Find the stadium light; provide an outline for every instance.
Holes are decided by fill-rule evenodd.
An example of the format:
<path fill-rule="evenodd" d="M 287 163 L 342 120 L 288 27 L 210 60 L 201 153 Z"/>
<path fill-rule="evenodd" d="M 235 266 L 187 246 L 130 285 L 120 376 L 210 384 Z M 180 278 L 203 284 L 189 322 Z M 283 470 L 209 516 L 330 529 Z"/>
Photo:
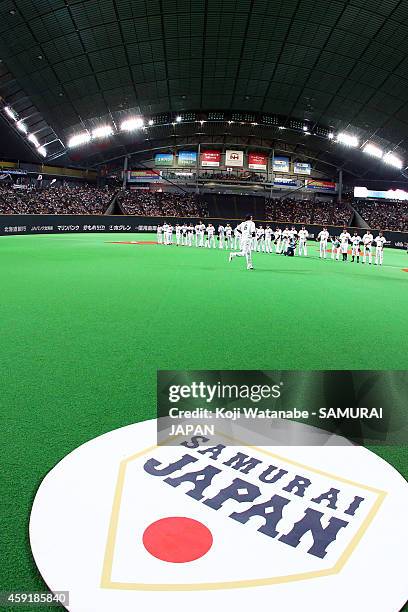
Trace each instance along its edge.
<path fill-rule="evenodd" d="M 391 152 L 389 152 L 383 157 L 383 161 L 387 164 L 399 169 L 402 169 L 403 165 L 403 161 Z"/>
<path fill-rule="evenodd" d="M 363 152 L 380 159 L 383 157 L 383 150 L 371 143 L 367 143 L 363 148 Z"/>
<path fill-rule="evenodd" d="M 92 132 L 92 138 L 97 138 L 95 139 L 107 137 L 113 134 L 113 130 L 112 126 L 108 125 L 104 125 L 94 129 Z"/>
<path fill-rule="evenodd" d="M 177 116 L 176 119 L 176 120 L 179 124 L 182 120 L 182 117 L 181 116 Z"/>
<path fill-rule="evenodd" d="M 18 118 L 17 115 L 13 109 L 8 106 L 5 106 L 4 109 L 5 113 L 12 119 L 16 122 Z"/>
<path fill-rule="evenodd" d="M 84 144 L 90 141 L 91 137 L 89 133 L 87 132 L 81 132 L 71 137 L 68 141 L 68 146 L 69 148 L 73 148 L 82 144 Z"/>
<path fill-rule="evenodd" d="M 46 148 L 43 146 L 41 146 L 37 148 L 37 152 L 44 157 L 46 157 L 47 153 Z"/>
<path fill-rule="evenodd" d="M 139 117 L 135 118 L 131 118 L 126 120 L 122 122 L 120 127 L 122 131 L 132 131 L 143 128 L 144 124 L 143 120 Z"/>
<path fill-rule="evenodd" d="M 28 137 L 27 137 L 30 142 L 34 144 L 37 148 L 40 147 L 40 144 L 38 140 L 34 134 L 29 134 Z"/>
<path fill-rule="evenodd" d="M 28 130 L 26 126 L 23 122 L 19 121 L 16 124 L 17 129 L 23 133 L 26 134 L 28 133 Z"/>
<path fill-rule="evenodd" d="M 344 133 L 339 133 L 336 140 L 338 143 L 343 144 L 347 146 L 354 147 L 358 147 L 359 142 L 356 136 L 351 135 Z"/>

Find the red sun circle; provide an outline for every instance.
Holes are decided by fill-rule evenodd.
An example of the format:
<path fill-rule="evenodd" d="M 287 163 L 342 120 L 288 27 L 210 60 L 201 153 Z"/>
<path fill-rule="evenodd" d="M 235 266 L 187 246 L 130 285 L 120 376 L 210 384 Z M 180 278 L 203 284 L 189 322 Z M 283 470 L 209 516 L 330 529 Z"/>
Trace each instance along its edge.
<path fill-rule="evenodd" d="M 194 561 L 206 554 L 211 547 L 213 542 L 213 538 L 210 530 L 200 522 L 186 517 L 168 517 L 156 521 L 149 525 L 143 533 L 143 543 L 147 551 L 153 556 L 163 561 L 174 563 L 182 563 Z"/>

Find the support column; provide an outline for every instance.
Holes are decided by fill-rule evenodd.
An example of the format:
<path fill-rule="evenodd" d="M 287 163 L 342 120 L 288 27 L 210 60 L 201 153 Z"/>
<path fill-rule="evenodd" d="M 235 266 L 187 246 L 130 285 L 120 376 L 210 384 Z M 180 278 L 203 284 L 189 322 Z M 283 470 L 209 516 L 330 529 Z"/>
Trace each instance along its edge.
<path fill-rule="evenodd" d="M 123 173 L 122 190 L 125 190 L 126 188 L 127 179 L 128 163 L 128 156 L 125 156 L 124 158 Z"/>
<path fill-rule="evenodd" d="M 338 195 L 337 199 L 338 203 L 341 203 L 342 201 L 343 180 L 343 172 L 341 168 L 339 169 L 338 170 Z"/>

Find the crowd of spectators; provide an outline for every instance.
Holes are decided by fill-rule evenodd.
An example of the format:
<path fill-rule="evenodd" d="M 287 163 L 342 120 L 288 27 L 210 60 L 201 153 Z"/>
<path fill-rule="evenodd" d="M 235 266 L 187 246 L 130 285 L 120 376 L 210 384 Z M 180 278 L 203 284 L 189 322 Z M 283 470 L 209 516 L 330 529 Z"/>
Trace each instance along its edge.
<path fill-rule="evenodd" d="M 357 201 L 352 204 L 355 209 L 368 224 L 371 229 L 386 229 L 394 231 L 408 231 L 408 202 L 387 202 L 369 201 L 365 202 Z"/>
<path fill-rule="evenodd" d="M 346 204 L 335 204 L 332 202 L 320 201 L 308 199 L 298 199 L 286 198 L 284 199 L 268 199 L 266 202 L 265 211 L 267 220 L 287 223 L 329 225 L 339 225 L 348 224 L 352 216 L 352 212 Z"/>
<path fill-rule="evenodd" d="M 203 217 L 208 216 L 207 204 L 197 194 L 193 194 L 166 192 L 154 192 L 139 190 L 122 192 L 117 198 L 124 214 L 147 216 L 164 216 L 187 217 Z"/>
<path fill-rule="evenodd" d="M 0 186 L 0 214 L 104 214 L 115 192 L 105 189 L 100 189 L 93 186 L 84 185 L 74 187 L 64 186 L 56 187 L 52 186 L 44 189 L 17 189 L 10 186 Z"/>
<path fill-rule="evenodd" d="M 230 182 L 256 182 L 258 183 L 267 181 L 267 176 L 264 174 L 248 171 L 234 171 L 230 172 L 214 171 L 207 171 L 200 173 L 199 178 L 205 180 L 212 180 Z"/>

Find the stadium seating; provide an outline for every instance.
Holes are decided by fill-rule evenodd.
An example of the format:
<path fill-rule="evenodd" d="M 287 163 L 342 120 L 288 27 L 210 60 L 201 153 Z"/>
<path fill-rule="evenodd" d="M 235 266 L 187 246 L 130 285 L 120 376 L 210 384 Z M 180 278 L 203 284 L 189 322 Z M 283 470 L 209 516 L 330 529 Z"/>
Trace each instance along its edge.
<path fill-rule="evenodd" d="M 112 190 L 96 188 L 92 186 L 66 187 L 54 187 L 42 190 L 31 190 L 15 189 L 8 187 L 0 187 L 0 214 L 103 214 L 107 208 L 114 194 Z"/>

